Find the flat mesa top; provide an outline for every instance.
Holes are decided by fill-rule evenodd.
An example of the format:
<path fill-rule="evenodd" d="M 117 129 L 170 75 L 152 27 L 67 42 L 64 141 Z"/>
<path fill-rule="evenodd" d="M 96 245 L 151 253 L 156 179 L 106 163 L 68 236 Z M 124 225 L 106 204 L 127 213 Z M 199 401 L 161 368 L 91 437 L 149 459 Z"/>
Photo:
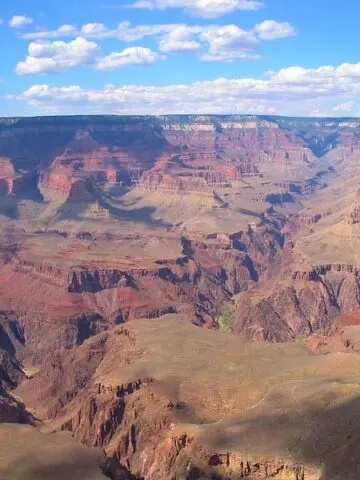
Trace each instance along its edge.
<path fill-rule="evenodd" d="M 98 240 L 84 240 L 73 238 L 65 238 L 60 235 L 52 234 L 30 236 L 23 244 L 17 258 L 21 261 L 47 264 L 58 268 L 82 266 L 94 266 L 101 268 L 129 270 L 139 268 L 152 268 L 160 265 L 159 258 L 162 263 L 174 261 L 178 258 L 183 256 L 180 238 L 172 237 L 125 238 L 112 241 Z"/>

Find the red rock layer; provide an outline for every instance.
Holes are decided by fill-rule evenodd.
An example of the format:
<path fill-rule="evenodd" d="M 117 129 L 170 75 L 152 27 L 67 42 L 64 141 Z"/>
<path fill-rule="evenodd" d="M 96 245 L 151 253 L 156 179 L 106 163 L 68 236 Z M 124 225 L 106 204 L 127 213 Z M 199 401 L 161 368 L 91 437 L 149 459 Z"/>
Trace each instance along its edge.
<path fill-rule="evenodd" d="M 173 259 L 158 259 L 154 264 L 144 267 L 127 267 L 96 264 L 65 267 L 56 263 L 56 258 L 51 261 L 29 260 L 26 253 L 18 252 L 0 268 L 0 308 L 16 310 L 27 336 L 26 355 L 30 356 L 35 363 L 39 363 L 45 351 L 56 350 L 61 346 L 71 348 L 81 343 L 91 335 L 113 324 L 139 318 L 152 318 L 171 312 L 185 313 L 199 324 L 213 325 L 233 295 L 245 290 L 255 283 L 276 257 L 281 248 L 282 238 L 273 230 L 266 227 L 259 227 L 256 232 L 240 232 L 234 235 L 196 236 L 182 239 L 183 255 Z M 38 341 L 39 335 L 44 341 Z"/>
<path fill-rule="evenodd" d="M 256 124 L 242 125 L 232 122 L 224 122 L 219 128 L 209 125 L 168 125 L 165 131 L 166 137 L 170 143 L 182 149 L 186 148 L 190 152 L 186 153 L 185 162 L 194 166 L 219 163 L 219 160 L 238 168 L 240 172 L 251 174 L 275 168 L 280 169 L 295 169 L 315 162 L 316 158 L 312 152 L 296 134 L 279 129 L 276 124 L 267 123 L 262 126 Z"/>
<path fill-rule="evenodd" d="M 69 143 L 62 153 L 55 157 L 50 168 L 44 171 L 41 176 L 40 182 L 43 187 L 53 190 L 69 193 L 72 185 L 77 179 L 85 179 L 90 178 L 96 183 L 118 183 L 123 182 L 130 184 L 139 179 L 141 174 L 144 170 L 152 167 L 158 154 L 156 150 L 152 148 L 151 144 L 142 149 L 134 146 L 130 143 L 128 146 L 120 147 L 114 146 L 110 147 L 101 145 L 94 141 L 89 132 L 77 132 L 75 139 Z"/>
<path fill-rule="evenodd" d="M 5 194 L 12 193 L 14 185 L 14 181 L 16 177 L 16 174 L 13 166 L 9 158 L 0 157 L 0 194 Z"/>

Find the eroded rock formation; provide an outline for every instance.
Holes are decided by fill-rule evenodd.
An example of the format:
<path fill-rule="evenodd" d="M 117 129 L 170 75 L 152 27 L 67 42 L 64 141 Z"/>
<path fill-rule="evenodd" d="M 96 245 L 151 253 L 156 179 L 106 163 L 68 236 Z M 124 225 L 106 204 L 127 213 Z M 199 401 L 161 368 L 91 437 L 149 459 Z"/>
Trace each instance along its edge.
<path fill-rule="evenodd" d="M 45 364 L 41 372 L 23 384 L 17 391 L 42 418 L 47 418 L 47 431 L 68 430 L 86 445 L 103 447 L 108 457 L 117 459 L 139 476 L 151 480 L 162 480 L 166 478 L 263 478 L 316 480 L 329 471 L 340 472 L 340 452 L 327 457 L 327 452 L 335 452 L 340 430 L 347 438 L 345 449 L 352 448 L 356 426 L 347 421 L 340 423 L 335 420 L 343 408 L 343 420 L 353 418 L 357 402 L 347 404 L 342 381 L 334 379 L 334 369 L 339 372 L 338 355 L 314 356 L 298 344 L 269 346 L 259 358 L 262 345 L 246 344 L 238 337 L 209 331 L 192 326 L 182 317 L 171 315 L 151 322 L 142 320 L 112 329 L 88 340 L 80 347 L 70 352 L 61 352 Z M 354 370 L 360 359 L 356 356 L 343 360 L 342 373 L 355 389 L 356 377 Z M 228 388 L 227 368 L 242 369 L 243 375 L 234 380 L 243 388 Z M 339 413 L 325 406 L 330 394 L 338 402 Z M 308 443 L 308 434 L 312 438 L 318 433 L 321 439 L 320 449 L 312 442 Z M 258 387 L 252 390 L 254 396 L 249 399 L 248 390 L 255 375 Z M 335 425 L 324 425 L 324 409 Z M 291 415 L 294 409 L 301 413 L 301 421 Z M 348 466 L 342 472 L 351 472 L 354 466 Z M 204 371 L 204 366 L 209 362 L 213 367 Z"/>
<path fill-rule="evenodd" d="M 168 116 L 160 117 L 80 117 L 0 120 L 0 308 L 4 313 L 0 315 L 0 422 L 33 422 L 19 398 L 23 399 L 50 431 L 69 431 L 80 443 L 105 450 L 104 472 L 112 478 L 131 478 L 130 472 L 147 480 L 266 478 L 304 480 L 327 478 L 328 470 L 342 471 L 312 448 L 323 438 L 330 439 L 321 451 L 339 451 L 331 425 L 321 432 L 313 425 L 326 424 L 322 412 L 334 420 L 348 411 L 356 416 L 357 408 L 346 408 L 357 392 L 357 379 L 348 390 L 342 387 L 358 370 L 359 341 L 357 333 L 360 299 L 357 165 L 359 122 L 231 116 Z M 278 343 L 311 336 L 303 343 L 315 353 L 341 352 L 349 356 L 339 362 L 337 356 L 306 355 L 301 344 L 265 345 L 244 343 L 240 336 L 252 341 Z M 340 426 L 348 449 L 356 448 L 353 421 Z M 340 164 L 352 193 L 347 197 L 335 177 Z M 291 416 L 293 410 L 308 418 L 305 431 Z M 273 432 L 279 432 L 279 442 L 272 448 Z M 226 314 L 228 335 L 216 331 L 224 326 Z M 312 404 L 311 392 L 315 392 L 319 403 Z M 267 352 L 277 352 L 276 357 L 266 358 Z M 330 409 L 327 398 L 335 399 Z M 283 429 L 289 422 L 295 428 Z"/>

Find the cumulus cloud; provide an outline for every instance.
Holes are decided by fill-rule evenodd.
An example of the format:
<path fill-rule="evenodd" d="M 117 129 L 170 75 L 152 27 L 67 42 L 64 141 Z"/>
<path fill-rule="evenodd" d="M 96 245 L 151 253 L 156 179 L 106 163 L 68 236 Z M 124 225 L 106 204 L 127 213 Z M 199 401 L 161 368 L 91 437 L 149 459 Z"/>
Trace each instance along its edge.
<path fill-rule="evenodd" d="M 260 58 L 255 51 L 261 44 L 254 31 L 246 31 L 233 24 L 223 26 L 215 25 L 158 24 L 148 25 L 133 25 L 127 21 L 119 23 L 116 29 L 111 30 L 101 23 L 84 24 L 76 33 L 84 38 L 95 39 L 115 38 L 127 42 L 133 42 L 148 37 L 156 37 L 158 41 L 160 51 L 167 53 L 172 52 L 198 52 L 200 59 L 206 61 L 230 61 Z M 65 25 L 54 31 L 43 31 L 28 33 L 21 36 L 25 38 L 30 39 L 37 38 L 53 38 L 59 35 L 68 36 L 74 34 L 74 27 L 70 25 Z"/>
<path fill-rule="evenodd" d="M 235 25 L 228 25 L 223 27 L 210 27 L 202 32 L 202 38 L 209 44 L 208 52 L 202 56 L 202 59 L 206 61 L 232 61 L 242 59 L 254 59 L 259 58 L 259 55 L 254 53 L 254 50 L 258 47 L 260 43 L 253 33 L 243 30 Z"/>
<path fill-rule="evenodd" d="M 185 25 L 180 25 L 175 27 L 160 40 L 159 46 L 160 50 L 164 52 L 183 52 L 194 51 L 200 49 L 202 45 L 199 40 L 195 38 L 195 35 L 200 34 L 203 28 L 199 27 L 193 27 Z"/>
<path fill-rule="evenodd" d="M 24 61 L 18 63 L 16 67 L 16 74 L 23 75 L 49 73 L 59 73 L 84 65 L 94 64 L 99 52 L 99 48 L 97 44 L 80 37 L 74 40 L 69 42 L 59 41 L 50 42 L 46 41 L 39 41 L 30 43 L 28 49 L 28 55 Z"/>
<path fill-rule="evenodd" d="M 262 40 L 273 40 L 288 37 L 296 34 L 295 28 L 286 22 L 282 23 L 271 20 L 267 20 L 249 30 L 245 30 L 234 24 L 222 25 L 210 24 L 206 25 L 168 24 L 133 25 L 125 20 L 112 30 L 102 23 L 90 23 L 83 25 L 79 30 L 72 25 L 64 25 L 53 31 L 40 31 L 24 33 L 20 37 L 27 39 L 48 39 L 61 37 L 76 36 L 89 39 L 117 39 L 127 42 L 134 42 L 152 36 L 158 43 L 159 50 L 166 53 L 175 52 L 181 53 L 188 52 L 194 52 L 202 61 L 226 61 L 249 60 L 261 58 L 257 50 L 261 46 Z"/>
<path fill-rule="evenodd" d="M 42 111 L 56 109 L 63 113 L 76 113 L 83 110 L 92 113 L 158 114 L 173 112 L 180 113 L 270 113 L 293 115 L 312 115 L 317 116 L 334 112 L 340 115 L 344 112 L 348 115 L 359 110 L 360 104 L 360 63 L 358 64 L 344 64 L 337 66 L 323 66 L 316 69 L 306 69 L 298 66 L 286 68 L 276 72 L 270 72 L 262 78 L 236 78 L 232 79 L 220 78 L 216 80 L 163 86 L 135 85 L 128 85 L 117 87 L 113 85 L 107 85 L 102 89 L 86 89 L 79 86 L 53 87 L 46 84 L 33 86 L 17 98 Z"/>
<path fill-rule="evenodd" d="M 267 40 L 272 40 L 277 39 L 284 38 L 296 35 L 296 31 L 294 27 L 290 23 L 286 22 L 278 22 L 271 20 L 266 20 L 261 23 L 255 26 L 254 30 L 258 35 L 260 39 Z"/>
<path fill-rule="evenodd" d="M 89 24 L 84 24 L 81 29 L 81 32 L 84 37 L 101 38 L 106 38 L 111 30 L 101 23 L 87 23 Z"/>
<path fill-rule="evenodd" d="M 200 59 L 204 61 L 233 61 L 243 59 L 254 59 L 260 57 L 254 52 L 260 43 L 253 33 L 242 29 L 235 25 L 215 26 L 217 25 L 201 26 L 194 26 L 180 25 L 172 30 L 162 38 L 159 44 L 160 50 L 166 52 L 175 52 L 198 51 Z"/>
<path fill-rule="evenodd" d="M 33 19 L 30 17 L 22 15 L 16 15 L 12 17 L 8 25 L 14 28 L 19 28 L 23 27 L 27 25 L 31 25 L 33 23 Z"/>
<path fill-rule="evenodd" d="M 98 45 L 81 37 L 69 42 L 59 41 L 50 42 L 42 40 L 30 43 L 28 49 L 28 55 L 24 61 L 18 63 L 16 67 L 16 73 L 19 75 L 31 75 L 61 73 L 82 66 L 92 66 L 100 70 L 111 70 L 122 67 L 132 65 L 148 65 L 164 58 L 164 57 L 147 48 L 141 47 L 131 47 L 119 52 L 114 52 L 102 57 L 100 55 L 100 49 Z"/>
<path fill-rule="evenodd" d="M 155 52 L 148 48 L 140 47 L 129 47 L 120 52 L 115 52 L 108 55 L 100 59 L 97 63 L 97 68 L 101 70 L 113 70 L 117 68 L 126 66 L 135 65 L 148 65 L 152 64 L 161 59 L 163 59 L 166 57 L 161 56 Z"/>
<path fill-rule="evenodd" d="M 274 82 L 294 86 L 292 88 L 310 85 L 317 90 L 326 92 L 333 87 L 346 88 L 351 84 L 353 84 L 353 78 L 360 78 L 360 63 L 358 64 L 341 64 L 340 66 L 336 67 L 330 65 L 321 67 L 314 69 L 309 69 L 299 66 L 294 66 L 282 69 L 277 72 L 269 72 L 269 75 Z"/>
<path fill-rule="evenodd" d="M 237 10 L 258 10 L 264 5 L 261 1 L 255 0 L 138 0 L 126 7 L 141 9 L 158 9 L 179 8 L 183 9 L 188 13 L 192 15 L 204 18 L 216 18 L 233 12 Z"/>

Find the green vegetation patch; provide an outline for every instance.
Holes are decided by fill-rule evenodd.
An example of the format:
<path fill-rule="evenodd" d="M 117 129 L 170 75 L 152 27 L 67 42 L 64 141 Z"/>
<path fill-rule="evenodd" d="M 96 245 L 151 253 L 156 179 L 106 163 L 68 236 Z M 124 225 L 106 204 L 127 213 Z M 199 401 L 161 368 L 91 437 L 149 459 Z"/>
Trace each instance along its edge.
<path fill-rule="evenodd" d="M 220 318 L 220 323 L 223 327 L 227 329 L 231 329 L 233 328 L 234 318 L 234 313 L 232 312 L 225 312 Z"/>

